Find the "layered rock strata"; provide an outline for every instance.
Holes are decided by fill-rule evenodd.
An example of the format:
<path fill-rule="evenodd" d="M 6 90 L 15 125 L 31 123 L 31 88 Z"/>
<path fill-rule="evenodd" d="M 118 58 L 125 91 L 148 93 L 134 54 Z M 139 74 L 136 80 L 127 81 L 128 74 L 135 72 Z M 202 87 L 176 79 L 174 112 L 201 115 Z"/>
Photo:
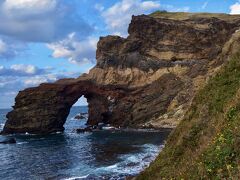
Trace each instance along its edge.
<path fill-rule="evenodd" d="M 133 17 L 128 29 L 129 35 L 127 38 L 116 36 L 101 37 L 98 43 L 96 56 L 97 64 L 88 74 L 84 74 L 76 79 L 66 79 L 60 80 L 54 83 L 42 84 L 37 87 L 27 89 L 21 92 L 17 95 L 13 109 L 7 116 L 8 119 L 4 128 L 3 133 L 48 133 L 65 130 L 63 126 L 69 113 L 71 107 L 81 96 L 85 96 L 89 104 L 89 114 L 88 125 L 94 125 L 101 123 L 108 123 L 115 126 L 130 127 L 141 127 L 145 126 L 162 127 L 175 127 L 184 116 L 184 114 L 190 105 L 196 91 L 206 83 L 207 79 L 215 73 L 224 62 L 232 48 L 233 44 L 233 39 L 239 28 L 240 24 L 240 17 L 227 15 L 215 16 L 212 14 L 208 16 L 202 14 L 194 15 L 188 15 L 183 19 L 161 16 L 161 12 L 159 15 L 150 16 L 142 15 Z"/>

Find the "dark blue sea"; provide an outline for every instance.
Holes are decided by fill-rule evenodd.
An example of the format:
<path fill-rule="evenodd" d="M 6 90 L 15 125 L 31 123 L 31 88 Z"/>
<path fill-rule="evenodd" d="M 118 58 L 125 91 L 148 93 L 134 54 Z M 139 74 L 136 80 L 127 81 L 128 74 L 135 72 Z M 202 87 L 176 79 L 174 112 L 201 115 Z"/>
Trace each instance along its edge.
<path fill-rule="evenodd" d="M 163 147 L 163 143 L 170 131 L 152 132 L 142 131 L 112 131 L 106 130 L 89 133 L 78 134 L 73 130 L 84 125 L 86 121 L 73 119 L 79 112 L 87 112 L 87 107 L 73 107 L 68 117 L 65 127 L 65 132 L 53 134 L 45 136 L 33 135 L 14 135 L 17 141 L 17 144 L 0 145 L 0 180 L 62 180 L 89 179 L 94 180 L 109 179 L 113 180 L 124 179 L 127 177 L 136 175 L 149 165 L 156 157 Z M 0 109 L 0 129 L 2 128 L 6 119 L 5 116 L 9 109 Z M 5 137 L 0 137 L 0 139 Z"/>

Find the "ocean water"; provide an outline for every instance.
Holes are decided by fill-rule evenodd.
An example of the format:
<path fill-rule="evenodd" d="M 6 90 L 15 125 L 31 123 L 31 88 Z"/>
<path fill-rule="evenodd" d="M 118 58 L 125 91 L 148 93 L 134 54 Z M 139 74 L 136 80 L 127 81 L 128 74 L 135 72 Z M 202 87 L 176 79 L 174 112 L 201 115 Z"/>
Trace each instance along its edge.
<path fill-rule="evenodd" d="M 74 129 L 84 126 L 85 121 L 73 119 L 79 112 L 87 112 L 87 107 L 73 107 L 68 117 L 65 127 L 65 132 L 53 134 L 45 136 L 33 135 L 14 135 L 17 141 L 16 144 L 0 145 L 0 179 L 3 180 L 56 180 L 65 180 L 89 179 L 94 180 L 109 179 L 113 180 L 124 179 L 127 177 L 136 175 L 145 168 L 154 160 L 163 147 L 163 143 L 170 131 L 165 130 L 160 132 L 132 131 L 102 131 L 80 134 L 75 133 Z M 1 110 L 0 111 L 0 129 L 2 128 L 6 119 L 5 116 L 9 109 Z"/>

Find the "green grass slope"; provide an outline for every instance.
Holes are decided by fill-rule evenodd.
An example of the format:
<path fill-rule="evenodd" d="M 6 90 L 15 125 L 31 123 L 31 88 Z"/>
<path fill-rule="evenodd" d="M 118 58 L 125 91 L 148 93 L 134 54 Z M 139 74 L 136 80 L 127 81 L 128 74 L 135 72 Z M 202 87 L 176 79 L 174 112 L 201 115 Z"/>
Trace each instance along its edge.
<path fill-rule="evenodd" d="M 140 180 L 157 179 L 240 179 L 240 54 L 236 54 L 231 59 L 208 83 L 204 88 L 200 90 L 194 99 L 191 107 L 185 116 L 185 118 L 175 130 L 171 134 L 167 141 L 166 146 L 155 161 L 143 172 L 136 178 Z"/>

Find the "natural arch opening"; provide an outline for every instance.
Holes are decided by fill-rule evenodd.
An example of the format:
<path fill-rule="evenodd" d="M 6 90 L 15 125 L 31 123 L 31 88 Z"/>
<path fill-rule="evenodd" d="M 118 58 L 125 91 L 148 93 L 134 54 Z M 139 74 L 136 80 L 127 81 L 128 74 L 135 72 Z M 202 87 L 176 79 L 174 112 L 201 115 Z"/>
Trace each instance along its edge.
<path fill-rule="evenodd" d="M 77 102 L 73 104 L 71 108 L 68 116 L 64 125 L 65 131 L 69 132 L 69 131 L 71 132 L 79 128 L 83 128 L 87 126 L 86 125 L 88 118 L 88 104 L 87 99 L 83 96 L 81 96 L 77 101 Z"/>
<path fill-rule="evenodd" d="M 7 115 L 8 120 L 3 131 L 6 133 L 24 133 L 26 132 L 36 134 L 42 134 L 66 131 L 72 131 L 77 128 L 78 129 L 82 128 L 81 126 L 86 124 L 87 129 L 90 128 L 95 128 L 99 126 L 99 124 L 116 124 L 116 119 L 122 119 L 122 111 L 114 111 L 116 104 L 116 99 L 120 96 L 119 92 L 123 93 L 123 89 L 109 89 L 113 86 L 107 87 L 100 87 L 91 82 L 79 81 L 72 84 L 64 85 L 59 80 L 58 84 L 44 84 L 37 88 L 31 88 L 21 93 L 23 97 L 27 97 L 26 101 L 17 101 L 16 106 L 21 109 L 20 115 L 17 110 L 14 110 Z M 83 111 L 86 118 L 83 120 L 76 120 L 75 116 Z M 36 100 L 36 96 L 41 96 L 41 98 Z M 17 123 L 14 119 L 20 119 Z M 122 109 L 126 106 L 119 106 Z M 21 102 L 25 102 L 22 105 Z M 30 122 L 29 119 L 33 119 Z M 36 103 L 31 103 L 32 101 Z M 87 116 L 88 111 L 88 118 Z"/>

